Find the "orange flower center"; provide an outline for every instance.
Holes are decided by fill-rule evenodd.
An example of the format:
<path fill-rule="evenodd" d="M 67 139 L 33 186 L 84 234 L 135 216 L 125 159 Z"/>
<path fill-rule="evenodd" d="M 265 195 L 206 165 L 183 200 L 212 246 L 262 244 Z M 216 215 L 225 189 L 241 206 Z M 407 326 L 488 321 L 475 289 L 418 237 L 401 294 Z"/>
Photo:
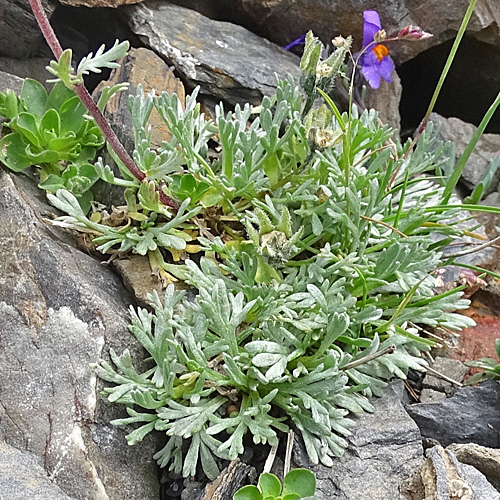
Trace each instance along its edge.
<path fill-rule="evenodd" d="M 388 48 L 385 45 L 379 44 L 372 49 L 377 58 L 379 62 L 382 61 L 383 58 L 388 56 L 389 52 Z"/>

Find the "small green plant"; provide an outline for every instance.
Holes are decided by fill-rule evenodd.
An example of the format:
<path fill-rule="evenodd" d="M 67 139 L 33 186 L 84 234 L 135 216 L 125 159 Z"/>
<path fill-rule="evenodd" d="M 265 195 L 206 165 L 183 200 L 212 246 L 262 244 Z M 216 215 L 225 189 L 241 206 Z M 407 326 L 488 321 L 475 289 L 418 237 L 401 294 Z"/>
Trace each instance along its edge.
<path fill-rule="evenodd" d="M 76 94 L 61 83 L 55 84 L 49 95 L 39 82 L 31 79 L 25 79 L 19 98 L 12 90 L 0 94 L 0 115 L 9 119 L 4 125 L 12 131 L 0 140 L 0 159 L 9 169 L 18 172 L 35 165 L 40 167 L 40 187 L 54 193 L 59 189 L 67 189 L 73 193 L 87 210 L 90 206 L 91 195 L 88 190 L 99 179 L 91 162 L 95 159 L 96 153 L 104 144 L 104 139 L 94 121 L 86 117 L 86 109 Z"/>
<path fill-rule="evenodd" d="M 483 381 L 492 379 L 496 380 L 500 380 L 500 338 L 495 340 L 495 348 L 497 355 L 497 360 L 490 358 L 482 358 L 478 360 L 473 361 L 469 361 L 465 363 L 468 366 L 485 370 L 481 373 L 476 373 L 467 380 L 467 384 L 472 385 L 476 384 Z"/>
<path fill-rule="evenodd" d="M 131 331 L 148 352 L 153 365 L 145 371 L 137 371 L 128 351 L 119 355 L 111 351 L 112 365 L 104 361 L 95 368 L 100 377 L 114 384 L 103 391 L 110 401 L 125 404 L 129 417 L 113 421 L 114 425 L 142 424 L 126 437 L 132 445 L 154 429 L 165 432 L 170 440 L 155 456 L 160 464 L 186 476 L 194 475 L 200 462 L 207 477 L 214 478 L 219 473 L 215 457 L 233 460 L 244 451 L 244 435 L 251 434 L 255 443 L 277 445 L 278 432 L 287 432 L 291 424 L 300 432 L 312 462 L 333 466 L 333 457 L 343 454 L 353 423 L 350 414 L 374 410 L 367 397 L 379 394 L 393 375 L 405 378 L 408 368 L 425 369 L 420 353 L 434 343 L 419 335 L 419 325 L 459 329 L 472 324 L 470 319 L 452 312 L 467 307 L 459 288 L 439 294 L 435 290 L 435 270 L 451 260 L 442 258 L 440 251 L 463 232 L 455 226 L 461 206 L 440 205 L 444 188 L 441 169 L 450 162 L 450 147 L 437 143 L 431 126 L 424 131 L 415 149 L 391 141 L 392 131 L 378 123 L 375 111 L 340 113 L 320 88 L 331 88 L 343 67 L 338 62 L 331 65 L 320 58 L 321 44 L 311 33 L 307 38 L 304 67 L 307 74 L 300 89 L 291 78 L 278 82 L 276 96 L 266 97 L 257 110 L 248 105 L 227 113 L 219 104 L 214 121 L 204 118 L 194 92 L 183 107 L 176 95 L 146 96 L 141 89 L 129 100 L 136 140 L 134 159 L 144 178 L 139 182 L 117 159 L 123 178 L 118 177 L 99 161 L 95 168 L 102 180 L 124 186 L 130 219 L 125 226 L 110 228 L 82 216 L 71 194 L 61 190 L 49 199 L 69 215 L 59 221 L 66 226 L 93 231 L 102 251 L 133 251 L 153 257 L 160 268 L 198 290 L 193 301 L 169 285 L 164 302 L 156 295 L 150 295 L 152 311 L 132 311 Z M 158 151 L 151 149 L 147 121 L 154 105 L 171 130 L 173 138 Z M 169 264 L 162 249 L 181 250 L 192 231 L 203 254 L 198 264 L 188 258 L 183 265 Z M 160 202 L 158 183 L 169 197 L 175 194 L 184 200 L 176 215 Z M 342 60 L 350 48 L 345 40 L 327 61 Z M 214 156 L 208 143 L 218 140 L 221 154 Z M 325 98 L 327 105 L 309 106 L 309 101 Z M 437 182 L 420 176 L 425 172 L 433 173 Z"/>
<path fill-rule="evenodd" d="M 285 477 L 282 484 L 274 474 L 266 473 L 261 474 L 258 481 L 258 486 L 250 485 L 244 486 L 234 495 L 233 500 L 318 500 L 314 495 L 316 491 L 316 479 L 314 474 L 308 469 L 293 469 Z"/>
<path fill-rule="evenodd" d="M 469 305 L 462 297 L 463 286 L 440 293 L 437 289 L 439 267 L 458 264 L 442 252 L 450 243 L 464 234 L 456 217 L 465 206 L 448 201 L 456 179 L 449 166 L 454 159 L 451 146 L 438 143 L 431 125 L 421 128 L 418 139 L 400 145 L 389 128 L 380 124 L 374 111 L 359 113 L 355 105 L 342 114 L 326 93 L 345 72 L 344 58 L 350 54 L 350 40 L 337 40 L 335 52 L 323 61 L 321 42 L 308 33 L 302 66 L 304 75 L 298 86 L 291 77 L 277 83 L 276 95 L 264 98 L 260 107 L 240 106 L 229 112 L 220 104 L 212 121 L 202 115 L 195 90 L 183 107 L 177 96 L 144 94 L 142 88 L 128 100 L 136 138 L 133 159 L 120 146 L 84 90 L 76 72 L 71 71 L 70 58 L 49 35 L 48 39 L 59 60 L 50 67 L 64 83 L 77 91 L 104 133 L 121 173 L 117 174 L 99 160 L 94 169 L 103 181 L 123 187 L 127 207 L 124 225 L 107 226 L 96 212 L 87 217 L 70 191 L 59 190 L 48 198 L 67 215 L 55 223 L 91 233 L 101 252 L 134 252 L 149 256 L 152 265 L 196 290 L 194 299 L 169 285 L 163 301 L 156 293 L 149 296 L 151 309 L 131 309 L 131 332 L 148 353 L 147 368 L 138 370 L 127 349 L 121 354 L 110 351 L 112 364 L 102 360 L 94 369 L 101 378 L 113 384 L 103 390 L 109 401 L 124 404 L 129 417 L 113 421 L 114 425 L 140 424 L 126 436 L 130 444 L 138 443 L 152 430 L 164 432 L 169 441 L 154 457 L 159 464 L 187 477 L 195 475 L 199 462 L 209 479 L 218 476 L 217 458 L 233 460 L 244 452 L 244 436 L 251 436 L 254 443 L 277 445 L 278 435 L 293 426 L 300 433 L 311 462 L 333 466 L 333 457 L 342 455 L 354 423 L 349 415 L 374 410 L 368 397 L 379 396 L 393 375 L 404 379 L 409 368 L 424 370 L 426 365 L 420 354 L 435 343 L 422 335 L 423 328 L 459 329 L 473 325 L 473 320 L 454 312 Z M 173 137 L 158 149 L 152 148 L 147 123 L 154 106 L 169 127 Z M 387 65 L 388 51 L 378 45 L 383 34 L 375 31 L 363 50 L 374 47 Z M 91 68 L 114 64 L 102 51 Z M 424 32 L 409 26 L 404 36 L 422 37 Z M 180 252 L 200 254 L 175 265 Z M 367 72 L 377 61 L 357 58 Z M 474 204 L 464 208 L 494 211 Z M 289 494 L 275 486 L 275 495 Z M 40 8 L 38 0 L 29 0 L 33 7 Z"/>

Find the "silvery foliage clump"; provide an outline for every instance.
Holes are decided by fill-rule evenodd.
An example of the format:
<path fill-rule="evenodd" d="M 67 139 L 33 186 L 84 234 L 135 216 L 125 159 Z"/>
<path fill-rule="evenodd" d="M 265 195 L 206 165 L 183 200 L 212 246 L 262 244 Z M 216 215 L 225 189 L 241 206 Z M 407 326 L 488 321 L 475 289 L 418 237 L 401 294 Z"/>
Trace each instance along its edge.
<path fill-rule="evenodd" d="M 102 360 L 95 368 L 99 376 L 112 384 L 103 391 L 109 401 L 126 405 L 128 416 L 111 423 L 132 429 L 127 436 L 129 444 L 136 444 L 153 430 L 164 432 L 169 440 L 154 457 L 160 465 L 188 477 L 195 475 L 199 462 L 209 479 L 219 474 L 219 459 L 233 460 L 243 453 L 247 435 L 256 443 L 277 445 L 279 434 L 293 426 L 302 437 L 311 462 L 332 466 L 334 457 L 342 455 L 354 424 L 351 415 L 374 410 L 368 398 L 381 395 L 391 377 L 405 378 L 409 369 L 425 370 L 421 352 L 430 348 L 432 341 L 420 335 L 424 328 L 460 329 L 472 325 L 472 320 L 454 312 L 468 306 L 459 288 L 437 293 L 437 269 L 452 262 L 442 257 L 442 249 L 462 234 L 455 222 L 459 207 L 442 204 L 443 174 L 454 158 L 448 146 L 438 143 L 430 126 L 422 135 L 415 149 L 399 144 L 388 127 L 378 124 L 376 111 L 341 113 L 317 100 L 310 106 L 311 91 L 330 89 L 343 68 L 336 61 L 345 55 L 346 47 L 337 48 L 334 72 L 325 72 L 318 41 L 311 35 L 305 50 L 303 90 L 290 78 L 278 82 L 275 96 L 265 98 L 258 109 L 247 105 L 226 113 L 221 103 L 213 121 L 204 118 L 193 94 L 183 109 L 177 97 L 164 94 L 156 98 L 140 92 L 130 100 L 136 134 L 136 158 L 151 182 L 136 186 L 131 178 L 121 180 L 103 164 L 97 168 L 104 180 L 125 186 L 138 224 L 121 229 L 96 225 L 75 209 L 69 193 L 61 192 L 52 200 L 69 213 L 63 223 L 93 229 L 106 249 L 160 253 L 163 238 L 170 240 L 186 230 L 187 214 L 200 230 L 201 259 L 176 265 L 165 262 L 162 268 L 197 291 L 194 300 L 170 284 L 164 298 L 150 294 L 151 310 L 131 308 L 131 332 L 148 353 L 145 370 L 137 368 L 128 349 L 120 354 L 110 350 L 112 364 Z M 172 131 L 172 139 L 159 151 L 152 150 L 146 123 L 154 105 Z M 150 184 L 160 180 L 168 191 L 184 201 L 177 216 L 160 207 Z M 210 152 L 209 141 L 219 142 L 220 154 Z M 210 226 L 211 217 L 218 217 L 220 224 Z"/>

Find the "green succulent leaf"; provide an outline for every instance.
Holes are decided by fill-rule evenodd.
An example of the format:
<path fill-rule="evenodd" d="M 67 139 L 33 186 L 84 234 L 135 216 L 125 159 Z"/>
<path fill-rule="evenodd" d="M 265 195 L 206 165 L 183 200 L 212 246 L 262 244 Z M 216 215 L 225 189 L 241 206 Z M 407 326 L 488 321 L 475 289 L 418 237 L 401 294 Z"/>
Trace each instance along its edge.
<path fill-rule="evenodd" d="M 263 500 L 263 496 L 257 487 L 253 485 L 247 485 L 237 491 L 234 496 L 232 500 Z"/>
<path fill-rule="evenodd" d="M 283 481 L 283 495 L 292 494 L 297 494 L 301 498 L 314 495 L 316 491 L 316 478 L 313 472 L 307 469 L 294 469 L 288 472 Z"/>
<path fill-rule="evenodd" d="M 258 487 L 261 493 L 264 498 L 270 497 L 274 498 L 278 497 L 281 493 L 282 486 L 280 480 L 273 474 L 268 473 L 264 473 L 259 476 Z"/>

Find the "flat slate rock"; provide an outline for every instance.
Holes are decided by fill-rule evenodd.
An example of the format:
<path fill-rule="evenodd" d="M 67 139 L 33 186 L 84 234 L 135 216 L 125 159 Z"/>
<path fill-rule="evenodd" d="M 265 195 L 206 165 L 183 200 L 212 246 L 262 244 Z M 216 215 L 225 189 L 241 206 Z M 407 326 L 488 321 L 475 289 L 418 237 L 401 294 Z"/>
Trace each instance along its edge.
<path fill-rule="evenodd" d="M 481 472 L 496 489 L 500 492 L 500 449 L 487 448 L 473 443 L 468 443 L 466 444 L 453 444 L 446 448 L 447 450 L 452 451 L 460 462 L 474 467 Z"/>
<path fill-rule="evenodd" d="M 161 0 L 150 0 L 143 3 L 124 8 L 130 28 L 149 46 L 165 58 L 192 84 L 201 86 L 202 91 L 232 104 L 248 102 L 258 105 L 263 95 L 271 95 L 276 89 L 276 74 L 283 78 L 290 74 L 297 78 L 300 74 L 298 57 L 241 27 L 230 23 L 211 20 L 192 10 L 169 4 Z"/>
<path fill-rule="evenodd" d="M 358 500 L 368 498 L 372 500 L 400 500 L 400 486 L 423 464 L 423 451 L 419 429 L 405 411 L 402 401 L 405 389 L 402 381 L 395 381 L 385 389 L 383 397 L 371 400 L 376 410 L 371 414 L 365 413 L 356 419 L 356 426 L 349 440 L 349 447 L 343 457 L 334 460 L 334 466 L 330 468 L 321 465 L 311 467 L 317 478 L 317 490 L 327 500 Z M 294 466 L 307 468 L 311 466 L 303 445 L 294 446 Z"/>
<path fill-rule="evenodd" d="M 45 43 L 29 4 L 28 0 L 4 0 L 0 2 L 0 56 L 7 56 L 20 59 L 30 57 L 38 49 L 40 45 Z M 57 3 L 53 0 L 42 0 L 42 4 L 49 18 Z"/>
<path fill-rule="evenodd" d="M 409 0 L 374 2 L 355 0 L 175 0 L 185 5 L 192 5 L 209 12 L 213 4 L 217 5 L 218 15 L 233 19 L 279 44 L 284 46 L 310 29 L 326 43 L 339 34 L 345 36 L 352 35 L 355 43 L 354 50 L 359 50 L 362 39 L 363 22 L 362 13 L 364 9 L 375 9 L 379 12 L 382 26 L 390 37 L 406 25 L 416 25 L 433 34 L 432 38 L 417 42 L 390 44 L 391 54 L 398 65 L 412 58 L 431 47 L 454 38 L 469 4 L 469 0 L 443 0 L 428 2 Z M 468 35 L 497 47 L 500 45 L 500 3 L 496 0 L 481 0 L 477 4 L 467 28 Z"/>
<path fill-rule="evenodd" d="M 472 466 L 465 464 L 459 462 L 453 452 L 449 450 L 445 450 L 440 446 L 434 446 L 426 451 L 427 458 L 421 470 L 421 478 L 425 487 L 426 498 L 437 500 L 448 500 L 452 499 L 473 500 L 500 500 L 500 493 L 491 485 L 483 474 Z"/>
<path fill-rule="evenodd" d="M 500 148 L 500 134 L 483 134 L 480 138 L 478 142 L 466 164 L 461 177 L 461 182 L 467 189 L 472 190 L 481 180 L 491 161 L 499 156 Z M 452 141 L 455 145 L 455 157 L 457 161 L 462 155 L 477 129 L 473 124 L 465 122 L 455 117 L 445 118 L 436 113 L 432 113 L 429 119 L 439 127 L 438 138 L 443 141 Z M 498 185 L 500 181 L 500 168 L 494 175 L 491 184 L 485 192 L 486 195 L 498 191 Z"/>
<path fill-rule="evenodd" d="M 421 403 L 406 406 L 406 410 L 418 426 L 423 437 L 436 440 L 443 446 L 447 446 L 453 443 L 473 443 L 492 448 L 500 448 L 500 384 L 495 381 L 487 381 L 478 386 L 459 388 L 453 396 L 435 403 Z"/>
<path fill-rule="evenodd" d="M 23 79 L 15 75 L 2 71 L 0 71 L 0 92 L 4 92 L 9 89 L 19 94 L 21 90 L 23 82 Z"/>
<path fill-rule="evenodd" d="M 128 307 L 132 299 L 117 277 L 99 262 L 74 247 L 68 233 L 58 231 L 42 219 L 56 211 L 42 201 L 43 194 L 24 175 L 13 176 L 0 169 L 0 439 L 8 445 L 36 458 L 46 476 L 71 499 L 114 500 L 157 500 L 159 490 L 158 469 L 151 456 L 162 445 L 160 436 L 151 436 L 139 446 L 132 447 L 127 444 L 124 431 L 109 425 L 111 419 L 126 416 L 124 408 L 106 402 L 99 394 L 103 385 L 89 366 L 103 357 L 107 359 L 110 346 L 121 352 L 129 346 L 137 357 L 139 352 L 131 334 L 127 331 Z M 9 469 L 0 467 L 0 485 L 10 477 Z M 33 473 L 33 482 L 40 482 L 37 468 Z M 3 497 L 0 487 L 0 498 L 8 500 L 14 497 Z M 65 498 L 54 493 L 53 499 Z M 23 498 L 38 498 L 28 495 Z"/>
<path fill-rule="evenodd" d="M 20 451 L 0 440 L 0 498 L 7 500 L 71 500 L 48 476 L 44 469 L 42 460 L 29 453 Z"/>
<path fill-rule="evenodd" d="M 59 0 L 62 4 L 79 7 L 81 6 L 88 7 L 107 7 L 114 8 L 119 7 L 123 5 L 139 3 L 145 0 Z"/>

